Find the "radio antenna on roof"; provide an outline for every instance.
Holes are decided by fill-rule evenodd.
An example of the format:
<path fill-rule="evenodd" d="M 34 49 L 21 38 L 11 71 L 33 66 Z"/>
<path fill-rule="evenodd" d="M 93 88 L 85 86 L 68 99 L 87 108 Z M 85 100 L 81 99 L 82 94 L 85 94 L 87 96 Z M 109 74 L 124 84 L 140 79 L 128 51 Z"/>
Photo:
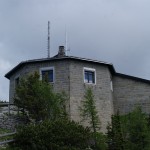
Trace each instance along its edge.
<path fill-rule="evenodd" d="M 48 41 L 47 45 L 48 43 L 47 47 L 48 45 L 47 50 L 48 54 L 47 57 L 50 58 L 50 21 L 48 21 L 48 36 L 47 41 L 48 39 L 47 43 Z"/>
<path fill-rule="evenodd" d="M 68 43 L 67 38 L 67 29 L 65 29 L 65 46 L 66 56 L 67 54 L 67 49 L 68 48 L 67 45 L 68 47 L 67 43 L 68 45 L 67 41 Z"/>
<path fill-rule="evenodd" d="M 67 30 L 67 26 L 65 29 L 65 47 L 66 57 L 69 50 L 70 52 L 70 49 L 68 47 L 68 41 Z"/>

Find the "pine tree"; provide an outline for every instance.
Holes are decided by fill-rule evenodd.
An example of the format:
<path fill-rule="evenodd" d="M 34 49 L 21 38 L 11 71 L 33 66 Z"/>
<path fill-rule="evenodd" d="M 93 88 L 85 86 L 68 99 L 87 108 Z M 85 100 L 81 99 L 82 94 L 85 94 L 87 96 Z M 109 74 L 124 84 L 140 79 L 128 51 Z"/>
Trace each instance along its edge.
<path fill-rule="evenodd" d="M 97 133 L 100 129 L 100 121 L 98 117 L 98 113 L 96 109 L 94 98 L 93 92 L 91 88 L 88 88 L 85 93 L 84 98 L 84 100 L 82 102 L 82 107 L 80 108 L 81 112 L 81 117 L 82 115 L 83 120 L 88 119 L 89 121 L 90 127 L 93 131 L 94 138 L 95 144 L 95 146 L 97 146 L 97 142 L 96 135 Z"/>
<path fill-rule="evenodd" d="M 111 125 L 110 123 L 107 127 L 107 131 L 108 145 L 108 149 L 111 150 L 124 150 L 124 144 L 123 135 L 121 127 L 121 122 L 119 113 L 115 114 L 117 115 L 112 115 L 111 119 L 112 119 Z"/>
<path fill-rule="evenodd" d="M 142 112 L 141 108 L 137 107 L 139 108 L 136 108 L 131 112 L 129 114 L 123 115 L 120 116 L 119 114 L 115 115 L 112 116 L 112 123 L 108 125 L 107 130 L 108 148 L 110 150 L 149 150 L 150 148 L 150 133 L 149 120 L 147 115 Z"/>
<path fill-rule="evenodd" d="M 137 107 L 130 113 L 126 115 L 124 115 L 125 120 L 121 123 L 124 125 L 124 133 L 126 136 L 126 149 L 133 150 L 149 150 L 150 148 L 150 129 L 148 125 L 148 116 L 144 113 L 142 111 L 140 107 Z"/>
<path fill-rule="evenodd" d="M 25 78 L 22 78 L 20 81 L 19 85 L 17 86 L 15 95 L 14 100 L 14 104 L 18 107 L 19 107 L 22 112 L 25 113 L 25 111 L 29 113 L 29 116 L 37 122 L 42 120 L 49 119 L 54 120 L 59 117 L 64 117 L 62 116 L 66 115 L 65 104 L 66 99 L 67 99 L 64 94 L 58 94 L 54 92 L 51 86 L 47 81 L 43 81 L 39 80 L 39 75 L 36 71 L 35 73 L 30 75 Z"/>

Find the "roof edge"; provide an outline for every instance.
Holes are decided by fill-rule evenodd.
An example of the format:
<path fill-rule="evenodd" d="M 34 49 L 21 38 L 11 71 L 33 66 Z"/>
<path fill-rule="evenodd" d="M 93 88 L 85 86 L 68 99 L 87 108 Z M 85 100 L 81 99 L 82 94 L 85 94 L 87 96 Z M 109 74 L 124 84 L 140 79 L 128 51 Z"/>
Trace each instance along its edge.
<path fill-rule="evenodd" d="M 36 59 L 24 61 L 21 62 L 12 69 L 7 73 L 5 75 L 6 78 L 9 79 L 10 79 L 11 74 L 21 67 L 26 64 L 37 62 L 43 62 L 50 61 L 59 60 L 68 59 L 72 59 L 77 60 L 90 62 L 97 63 L 101 64 L 106 65 L 108 66 L 110 70 L 113 74 L 116 73 L 115 69 L 113 65 L 113 64 L 102 61 L 95 60 L 84 58 L 71 56 L 57 57 L 53 56 L 55 57 L 47 58 Z"/>
<path fill-rule="evenodd" d="M 84 58 L 72 56 L 65 56 L 63 57 L 54 57 L 48 58 L 34 59 L 20 62 L 20 63 L 13 68 L 7 73 L 5 75 L 6 78 L 9 79 L 10 79 L 10 77 L 13 73 L 14 72 L 21 67 L 26 64 L 37 62 L 44 62 L 57 60 L 70 59 L 84 61 L 90 62 L 97 63 L 104 65 L 107 65 L 111 72 L 114 76 L 119 76 L 121 77 L 130 79 L 146 83 L 150 84 L 150 80 L 145 79 L 137 77 L 124 74 L 120 73 L 118 73 L 116 72 L 114 67 L 112 63 L 109 63 L 102 61 L 95 60 Z"/>
<path fill-rule="evenodd" d="M 141 82 L 147 83 L 150 84 L 150 80 L 144 79 L 142 78 L 129 75 L 120 73 L 115 73 L 115 76 L 117 76 L 130 79 L 135 80 Z"/>

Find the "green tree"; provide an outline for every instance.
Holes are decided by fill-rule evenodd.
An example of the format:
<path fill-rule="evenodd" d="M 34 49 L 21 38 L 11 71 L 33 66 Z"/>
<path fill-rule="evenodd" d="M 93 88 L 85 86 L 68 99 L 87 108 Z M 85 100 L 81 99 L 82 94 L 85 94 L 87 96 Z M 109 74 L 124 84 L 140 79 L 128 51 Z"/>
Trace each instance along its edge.
<path fill-rule="evenodd" d="M 96 109 L 94 98 L 94 96 L 93 92 L 91 88 L 88 88 L 85 93 L 84 98 L 84 100 L 82 102 L 82 107 L 80 108 L 81 112 L 81 116 L 83 119 L 84 121 L 85 119 L 89 120 L 90 127 L 93 131 L 94 134 L 95 146 L 97 146 L 97 139 L 96 137 L 97 133 L 100 129 L 100 121 L 98 117 L 98 113 Z"/>
<path fill-rule="evenodd" d="M 36 71 L 35 73 L 30 75 L 26 77 L 21 79 L 18 86 L 16 88 L 16 92 L 14 98 L 14 103 L 25 115 L 25 112 L 28 112 L 29 116 L 37 122 L 42 120 L 49 119 L 54 120 L 59 117 L 66 117 L 65 102 L 67 98 L 64 94 L 60 93 L 60 94 L 54 92 L 51 85 L 48 82 L 39 80 L 39 75 Z"/>
<path fill-rule="evenodd" d="M 73 121 L 66 120 L 62 119 L 58 119 L 60 120 L 50 121 L 51 120 L 41 122 L 41 123 L 35 125 L 31 124 L 26 126 L 24 126 L 18 129 L 17 133 L 15 136 L 15 141 L 13 146 L 16 147 L 17 147 L 22 150 L 84 150 L 90 146 L 89 142 L 91 138 L 91 132 L 89 128 L 87 127 L 85 128 L 79 124 Z"/>
<path fill-rule="evenodd" d="M 107 137 L 108 149 L 111 150 L 124 150 L 124 143 L 122 130 L 121 126 L 121 122 L 119 113 L 115 114 L 117 115 L 112 115 L 111 120 L 111 124 L 108 124 L 107 129 Z"/>
<path fill-rule="evenodd" d="M 125 141 L 125 148 L 129 150 L 148 150 L 150 149 L 150 129 L 148 123 L 148 115 L 147 115 L 144 113 L 142 111 L 140 107 L 137 107 L 130 113 L 126 115 L 122 116 L 122 128 Z"/>
<path fill-rule="evenodd" d="M 119 114 L 112 116 L 112 122 L 108 127 L 107 137 L 108 141 L 108 149 L 111 150 L 136 150 L 149 150 L 150 148 L 150 131 L 148 115 L 142 112 L 141 108 L 137 107 L 139 108 L 136 108 L 131 112 L 125 115 L 121 115 L 121 117 Z"/>

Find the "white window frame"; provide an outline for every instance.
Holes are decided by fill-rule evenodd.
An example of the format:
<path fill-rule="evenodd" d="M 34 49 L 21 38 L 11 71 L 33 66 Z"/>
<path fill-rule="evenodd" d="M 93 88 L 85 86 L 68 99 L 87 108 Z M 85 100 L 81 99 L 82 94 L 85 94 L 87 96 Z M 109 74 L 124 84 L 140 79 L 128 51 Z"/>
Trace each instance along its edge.
<path fill-rule="evenodd" d="M 97 85 L 96 84 L 96 69 L 92 68 L 84 67 L 83 70 L 84 83 L 87 84 Z M 94 75 L 95 83 L 90 83 L 86 82 L 85 77 L 85 71 L 89 71 L 94 72 Z"/>
<path fill-rule="evenodd" d="M 40 70 L 40 80 L 42 80 L 42 71 L 54 70 L 53 71 L 53 82 L 49 82 L 52 83 L 54 83 L 55 79 L 55 72 L 54 67 L 42 67 L 44 68 L 40 68 L 39 72 Z"/>

